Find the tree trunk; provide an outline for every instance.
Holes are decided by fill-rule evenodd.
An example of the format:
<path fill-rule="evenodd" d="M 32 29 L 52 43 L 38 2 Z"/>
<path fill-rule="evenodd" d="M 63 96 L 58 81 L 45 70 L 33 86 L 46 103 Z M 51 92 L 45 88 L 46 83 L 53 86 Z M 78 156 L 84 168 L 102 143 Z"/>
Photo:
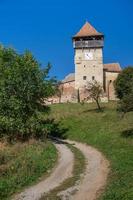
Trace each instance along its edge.
<path fill-rule="evenodd" d="M 61 102 L 61 94 L 59 97 L 59 105 Z"/>
<path fill-rule="evenodd" d="M 99 111 L 101 111 L 101 107 L 100 106 L 98 98 L 96 101 L 97 105 Z"/>
<path fill-rule="evenodd" d="M 80 102 L 80 93 L 78 88 L 77 93 L 77 98 L 79 104 Z"/>

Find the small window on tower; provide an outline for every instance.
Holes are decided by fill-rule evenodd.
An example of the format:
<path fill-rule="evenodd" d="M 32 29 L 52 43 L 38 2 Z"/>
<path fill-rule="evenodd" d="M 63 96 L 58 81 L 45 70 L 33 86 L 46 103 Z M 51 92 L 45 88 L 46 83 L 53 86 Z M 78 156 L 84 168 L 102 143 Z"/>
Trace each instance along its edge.
<path fill-rule="evenodd" d="M 85 76 L 83 76 L 83 80 L 86 80 L 88 78 Z"/>
<path fill-rule="evenodd" d="M 84 69 L 86 67 L 84 64 Z"/>
<path fill-rule="evenodd" d="M 92 80 L 95 80 L 95 76 L 92 76 Z"/>

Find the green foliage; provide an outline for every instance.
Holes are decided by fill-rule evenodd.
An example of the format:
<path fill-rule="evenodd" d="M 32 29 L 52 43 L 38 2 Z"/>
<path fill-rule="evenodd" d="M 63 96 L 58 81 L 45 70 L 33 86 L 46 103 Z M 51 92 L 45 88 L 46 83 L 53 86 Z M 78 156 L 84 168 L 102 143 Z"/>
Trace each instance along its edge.
<path fill-rule="evenodd" d="M 117 96 L 120 100 L 118 107 L 118 110 L 124 113 L 128 112 L 133 111 L 133 67 L 128 67 L 124 69 L 119 75 L 115 83 L 115 87 Z"/>
<path fill-rule="evenodd" d="M 118 76 L 118 77 L 115 82 L 115 86 L 116 94 L 119 99 L 121 99 L 125 96 L 131 93 L 131 92 L 133 88 L 133 67 L 128 67 L 124 69 L 123 70 Z"/>
<path fill-rule="evenodd" d="M 53 119 L 49 119 L 49 118 L 47 119 L 40 119 L 39 122 L 40 123 L 39 126 L 38 126 L 34 128 L 38 130 L 35 132 L 35 136 L 34 136 L 35 138 L 44 140 L 48 137 L 55 137 L 59 138 L 66 139 L 66 133 L 68 129 L 63 127 L 61 123 L 61 122 L 54 121 L 56 120 L 52 118 Z M 40 125 L 41 123 L 42 127 Z"/>
<path fill-rule="evenodd" d="M 122 112 L 125 113 L 133 111 L 133 90 L 131 93 L 125 96 L 120 100 L 117 110 Z"/>
<path fill-rule="evenodd" d="M 17 54 L 13 49 L 9 48 L 3 48 L 1 45 L 0 50 L 0 132 L 0 136 L 7 135 L 11 139 L 15 138 L 26 139 L 34 133 L 35 134 L 39 130 L 42 134 L 43 130 L 43 124 L 40 123 L 38 115 L 41 112 L 48 112 L 48 107 L 44 103 L 44 99 L 46 99 L 50 96 L 54 94 L 54 87 L 55 79 L 49 79 L 48 75 L 50 68 L 50 63 L 45 69 L 41 69 L 40 65 L 32 55 L 29 51 L 21 55 Z"/>
<path fill-rule="evenodd" d="M 4 200 L 5 199 L 11 199 L 11 195 L 18 191 L 19 191 L 24 187 L 30 185 L 36 181 L 37 181 L 39 177 L 46 175 L 50 169 L 54 166 L 57 159 L 57 153 L 55 147 L 49 142 L 45 143 L 39 142 L 33 140 L 28 143 L 19 143 L 12 146 L 7 146 L 2 150 L 0 150 L 0 175 L 1 173 L 0 180 L 0 199 Z"/>

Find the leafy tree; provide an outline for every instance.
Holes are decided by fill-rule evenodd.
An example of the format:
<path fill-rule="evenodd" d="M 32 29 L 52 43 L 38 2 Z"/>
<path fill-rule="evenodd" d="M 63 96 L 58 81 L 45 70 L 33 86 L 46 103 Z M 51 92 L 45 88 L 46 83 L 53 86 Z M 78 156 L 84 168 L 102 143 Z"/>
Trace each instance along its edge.
<path fill-rule="evenodd" d="M 133 67 L 128 67 L 124 69 L 118 76 L 115 82 L 115 86 L 116 94 L 119 99 L 121 99 L 125 96 L 129 94 L 130 94 L 131 91 L 133 86 Z"/>
<path fill-rule="evenodd" d="M 85 89 L 87 90 L 89 95 L 88 98 L 92 98 L 96 103 L 99 111 L 101 111 L 100 101 L 99 103 L 99 101 L 101 96 L 103 92 L 102 86 L 96 81 L 92 82 L 90 82 L 86 85 Z"/>
<path fill-rule="evenodd" d="M 115 87 L 117 96 L 120 100 L 118 106 L 118 110 L 124 113 L 128 112 L 133 111 L 133 67 L 128 67 L 126 68 L 119 74 L 117 79 L 115 83 Z"/>
<path fill-rule="evenodd" d="M 130 112 L 133 111 L 133 92 L 132 92 L 126 96 L 123 97 L 122 100 L 120 100 L 118 108 L 118 111 L 120 111 L 124 113 Z"/>
<path fill-rule="evenodd" d="M 53 85 L 56 81 L 53 79 L 49 79 L 48 75 L 50 68 L 50 63 L 45 69 L 41 69 L 40 65 L 30 52 L 25 52 L 24 54 L 20 55 L 14 50 L 10 48 L 5 48 L 1 46 L 0 49 L 0 130 L 1 134 L 7 135 L 11 138 L 20 138 L 25 139 L 30 136 L 35 135 L 39 130 L 43 135 L 44 131 L 44 127 L 39 118 L 39 113 L 48 111 L 48 107 L 44 104 L 44 100 L 50 96 L 54 94 L 54 89 Z"/>

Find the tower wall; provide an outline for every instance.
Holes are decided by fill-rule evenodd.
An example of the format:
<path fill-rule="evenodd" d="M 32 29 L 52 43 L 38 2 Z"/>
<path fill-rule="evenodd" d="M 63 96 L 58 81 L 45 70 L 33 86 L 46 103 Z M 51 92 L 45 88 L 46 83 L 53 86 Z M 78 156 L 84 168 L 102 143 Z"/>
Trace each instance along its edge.
<path fill-rule="evenodd" d="M 87 82 L 92 82 L 92 80 L 96 80 L 97 81 L 103 86 L 103 52 L 102 47 L 100 48 L 93 48 L 75 49 L 75 56 L 74 60 L 75 64 L 75 89 L 82 88 L 86 85 Z"/>
<path fill-rule="evenodd" d="M 116 100 L 117 98 L 115 93 L 114 82 L 117 78 L 119 74 L 118 72 L 105 72 L 105 89 L 109 100 Z"/>

